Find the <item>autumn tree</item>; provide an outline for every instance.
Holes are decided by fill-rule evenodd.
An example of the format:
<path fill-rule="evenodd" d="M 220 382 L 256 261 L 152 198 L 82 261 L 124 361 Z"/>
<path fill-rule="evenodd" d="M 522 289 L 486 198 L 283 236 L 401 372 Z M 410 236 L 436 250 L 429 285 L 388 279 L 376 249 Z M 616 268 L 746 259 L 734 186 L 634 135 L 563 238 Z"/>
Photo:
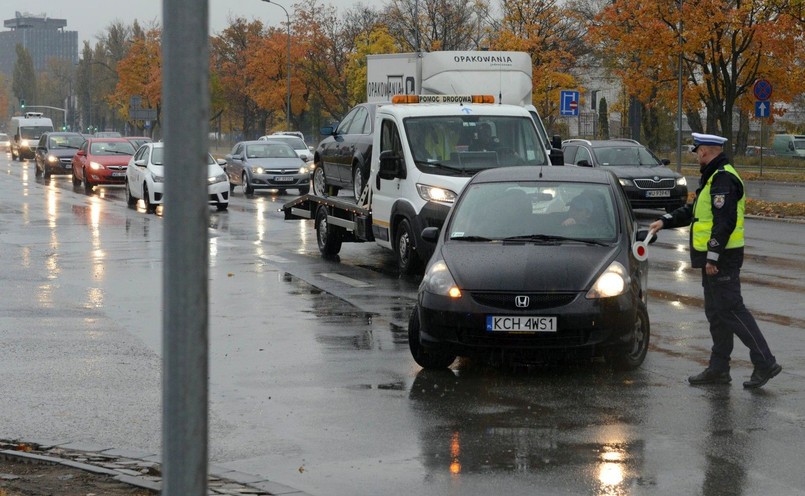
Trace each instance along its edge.
<path fill-rule="evenodd" d="M 636 0 L 620 0 L 605 7 L 598 16 L 591 32 L 595 40 L 610 58 L 615 73 L 621 78 L 629 93 L 651 107 L 661 107 L 669 111 L 677 106 L 677 80 L 680 53 L 683 61 L 684 89 L 683 105 L 690 117 L 689 123 L 693 130 L 723 134 L 742 150 L 748 131 L 747 113 L 753 108 L 752 87 L 760 76 L 775 82 L 775 102 L 789 102 L 800 92 L 803 69 L 801 55 L 805 50 L 802 22 L 798 22 L 797 10 L 793 3 L 776 0 L 705 0 L 641 2 Z M 733 116 L 743 116 L 738 140 L 734 140 Z M 695 118 L 701 108 L 707 113 L 703 127 Z"/>
<path fill-rule="evenodd" d="M 17 59 L 14 66 L 12 84 L 12 91 L 15 97 L 19 100 L 24 100 L 29 104 L 34 104 L 37 97 L 36 75 L 34 69 L 33 60 L 28 50 L 18 43 L 16 49 Z"/>
<path fill-rule="evenodd" d="M 578 39 L 579 25 L 556 0 L 510 0 L 503 5 L 503 17 L 491 36 L 491 47 L 497 50 L 508 50 L 529 52 L 532 60 L 532 84 L 533 101 L 546 125 L 551 131 L 559 115 L 560 90 L 576 87 L 578 83 L 572 73 L 578 47 L 574 42 Z"/>
<path fill-rule="evenodd" d="M 384 10 L 383 18 L 389 33 L 405 51 L 469 50 L 481 48 L 480 43 L 482 26 L 481 15 L 488 10 L 488 2 L 484 0 L 389 0 L 387 6 Z"/>
<path fill-rule="evenodd" d="M 215 79 L 220 82 L 220 86 L 226 99 L 230 104 L 227 117 L 240 119 L 240 131 L 244 137 L 256 134 L 255 127 L 258 120 L 259 105 L 251 96 L 248 89 L 254 85 L 251 76 L 246 70 L 246 65 L 249 54 L 261 40 L 264 25 L 259 21 L 248 21 L 242 18 L 237 18 L 230 21 L 230 25 L 220 34 L 212 38 L 211 45 L 212 71 L 216 74 Z"/>
<path fill-rule="evenodd" d="M 116 63 L 118 79 L 113 94 L 109 96 L 109 101 L 119 116 L 141 132 L 145 132 L 144 122 L 133 119 L 130 114 L 130 104 L 132 96 L 138 96 L 141 100 L 141 108 L 151 108 L 156 110 L 156 117 L 152 129 L 157 129 L 161 121 L 162 68 L 161 59 L 161 28 L 152 28 L 147 31 L 135 30 L 127 51 L 123 58 Z"/>

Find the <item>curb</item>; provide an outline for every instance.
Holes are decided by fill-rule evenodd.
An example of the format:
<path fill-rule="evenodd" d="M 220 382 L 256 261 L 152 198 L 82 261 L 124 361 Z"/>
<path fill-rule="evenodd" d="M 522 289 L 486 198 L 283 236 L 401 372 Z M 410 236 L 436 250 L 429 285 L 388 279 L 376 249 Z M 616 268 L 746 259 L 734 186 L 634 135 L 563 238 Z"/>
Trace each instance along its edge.
<path fill-rule="evenodd" d="M 0 458 L 11 459 L 32 463 L 57 464 L 101 475 L 106 475 L 120 482 L 160 494 L 162 486 L 160 458 L 158 454 L 139 451 L 105 448 L 78 442 L 69 442 L 61 444 L 31 443 L 15 440 L 0 440 Z M 269 480 L 264 477 L 245 473 L 212 464 L 209 465 L 208 495 L 235 495 L 248 494 L 252 496 L 290 495 L 295 496 L 312 496 L 307 493 Z"/>

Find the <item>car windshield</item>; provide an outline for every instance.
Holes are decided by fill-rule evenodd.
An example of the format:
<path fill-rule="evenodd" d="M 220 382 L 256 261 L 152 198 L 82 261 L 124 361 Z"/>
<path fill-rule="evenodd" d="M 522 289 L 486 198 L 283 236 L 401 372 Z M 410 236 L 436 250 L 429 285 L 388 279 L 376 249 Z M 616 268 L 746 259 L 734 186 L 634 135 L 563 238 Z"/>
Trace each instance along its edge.
<path fill-rule="evenodd" d="M 90 146 L 90 153 L 94 155 L 117 155 L 122 154 L 133 155 L 135 151 L 131 143 L 127 141 L 93 141 Z"/>
<path fill-rule="evenodd" d="M 405 119 L 404 125 L 409 147 L 415 162 L 420 169 L 433 173 L 433 167 L 441 167 L 451 170 L 472 173 L 489 168 L 519 165 L 544 165 L 548 163 L 544 149 L 538 136 L 533 120 L 527 116 L 450 116 L 432 117 L 412 117 Z"/>
<path fill-rule="evenodd" d="M 293 158 L 297 157 L 295 150 L 285 143 L 275 142 L 273 143 L 268 142 L 264 143 L 247 145 L 245 154 L 247 158 Z"/>
<path fill-rule="evenodd" d="M 596 242 L 612 242 L 617 234 L 617 211 L 612 193 L 607 185 L 587 183 L 528 182 L 514 182 L 479 183 L 469 185 L 454 209 L 448 229 L 450 238 L 470 241 L 487 240 L 501 240 L 547 242 L 587 241 Z"/>
<path fill-rule="evenodd" d="M 599 164 L 603 166 L 654 166 L 661 164 L 646 148 L 637 146 L 622 147 L 620 146 L 610 146 L 606 147 L 596 148 L 593 151 Z"/>
<path fill-rule="evenodd" d="M 51 149 L 56 148 L 61 148 L 78 149 L 84 143 L 84 138 L 76 135 L 77 136 L 54 136 L 50 137 L 49 142 L 49 146 Z"/>
<path fill-rule="evenodd" d="M 26 139 L 39 139 L 44 132 L 53 131 L 53 128 L 49 126 L 32 126 L 28 127 L 20 127 L 20 134 L 21 138 Z"/>

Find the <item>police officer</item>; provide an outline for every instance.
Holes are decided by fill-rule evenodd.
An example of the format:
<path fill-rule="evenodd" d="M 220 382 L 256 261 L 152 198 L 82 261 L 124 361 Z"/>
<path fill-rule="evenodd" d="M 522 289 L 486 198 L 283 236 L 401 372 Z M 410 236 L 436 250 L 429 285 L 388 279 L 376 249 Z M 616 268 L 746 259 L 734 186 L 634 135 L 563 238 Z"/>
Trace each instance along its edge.
<path fill-rule="evenodd" d="M 679 208 L 651 224 L 652 229 L 672 228 L 690 225 L 690 252 L 692 267 L 701 269 L 705 311 L 713 343 L 708 367 L 702 372 L 687 379 L 691 385 L 714 384 L 730 383 L 730 356 L 733 349 L 733 336 L 737 336 L 750 350 L 750 358 L 754 368 L 749 380 L 743 383 L 744 388 L 760 388 L 783 370 L 772 354 L 753 316 L 744 304 L 741 293 L 739 275 L 744 253 L 744 232 L 745 190 L 742 180 L 721 149 L 728 139 L 715 135 L 692 133 L 694 148 L 700 167 L 701 176 L 694 203 Z"/>

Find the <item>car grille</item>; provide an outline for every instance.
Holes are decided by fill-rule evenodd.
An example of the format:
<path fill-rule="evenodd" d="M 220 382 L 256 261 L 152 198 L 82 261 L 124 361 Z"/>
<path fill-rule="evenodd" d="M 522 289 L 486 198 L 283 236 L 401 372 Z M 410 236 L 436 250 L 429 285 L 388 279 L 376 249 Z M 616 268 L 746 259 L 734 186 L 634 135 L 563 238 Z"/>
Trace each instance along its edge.
<path fill-rule="evenodd" d="M 70 157 L 64 157 L 59 159 L 62 165 L 70 165 L 72 161 L 72 158 Z"/>
<path fill-rule="evenodd" d="M 571 303 L 576 297 L 577 293 L 484 293 L 474 292 L 470 295 L 476 303 L 489 307 L 493 307 L 505 310 L 522 311 L 559 307 Z M 528 296 L 528 305 L 520 307 L 516 305 L 516 297 Z"/>
<path fill-rule="evenodd" d="M 648 178 L 643 178 L 639 179 L 634 179 L 634 183 L 637 188 L 642 189 L 664 189 L 675 188 L 676 180 L 672 178 L 665 178 L 657 180 L 652 179 Z"/>
<path fill-rule="evenodd" d="M 108 165 L 104 168 L 111 170 L 125 171 L 127 169 L 127 165 Z"/>

